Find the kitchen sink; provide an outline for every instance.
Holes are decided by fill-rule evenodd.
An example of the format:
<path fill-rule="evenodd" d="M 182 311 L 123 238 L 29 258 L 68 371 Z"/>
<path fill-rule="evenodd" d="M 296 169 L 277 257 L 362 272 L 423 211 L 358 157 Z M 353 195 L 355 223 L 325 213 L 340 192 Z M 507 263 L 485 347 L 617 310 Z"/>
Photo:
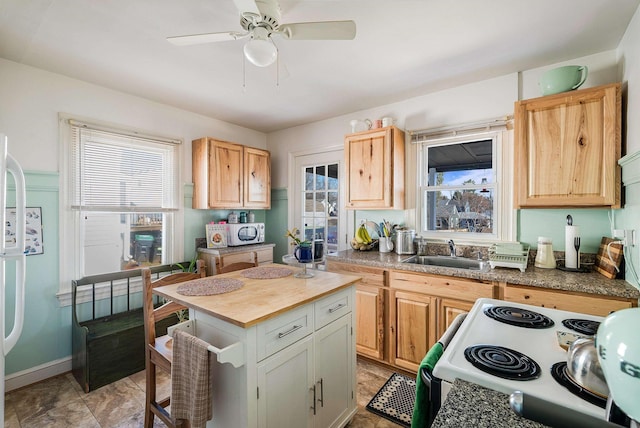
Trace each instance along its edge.
<path fill-rule="evenodd" d="M 475 270 L 484 270 L 488 269 L 489 265 L 487 261 L 466 258 L 462 257 L 440 256 L 413 256 L 402 261 L 402 263 L 409 263 L 416 264 L 437 266 L 453 268 Z"/>

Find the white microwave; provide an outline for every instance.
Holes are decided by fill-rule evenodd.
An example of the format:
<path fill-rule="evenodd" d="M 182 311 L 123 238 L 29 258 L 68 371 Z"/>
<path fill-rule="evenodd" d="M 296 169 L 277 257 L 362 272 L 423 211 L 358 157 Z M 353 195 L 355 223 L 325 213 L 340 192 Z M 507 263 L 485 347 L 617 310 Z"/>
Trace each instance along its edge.
<path fill-rule="evenodd" d="M 237 246 L 261 243 L 264 243 L 264 231 L 265 227 L 264 223 L 235 223 L 231 224 L 227 224 L 227 238 L 228 236 L 227 245 L 230 246 Z"/>

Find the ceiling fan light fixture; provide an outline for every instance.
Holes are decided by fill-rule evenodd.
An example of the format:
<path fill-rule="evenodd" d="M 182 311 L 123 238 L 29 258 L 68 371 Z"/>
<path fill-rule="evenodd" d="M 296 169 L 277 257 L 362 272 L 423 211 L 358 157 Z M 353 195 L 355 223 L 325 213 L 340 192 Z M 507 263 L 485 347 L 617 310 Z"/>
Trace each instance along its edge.
<path fill-rule="evenodd" d="M 250 62 L 259 67 L 266 67 L 274 63 L 277 57 L 277 49 L 276 47 L 269 38 L 269 34 L 267 30 L 260 27 L 255 27 L 252 38 L 244 47 L 244 52 L 245 56 Z"/>
<path fill-rule="evenodd" d="M 274 63 L 277 57 L 277 50 L 274 44 L 266 40 L 254 39 L 244 45 L 244 52 L 245 56 L 250 62 L 259 67 L 266 67 Z"/>

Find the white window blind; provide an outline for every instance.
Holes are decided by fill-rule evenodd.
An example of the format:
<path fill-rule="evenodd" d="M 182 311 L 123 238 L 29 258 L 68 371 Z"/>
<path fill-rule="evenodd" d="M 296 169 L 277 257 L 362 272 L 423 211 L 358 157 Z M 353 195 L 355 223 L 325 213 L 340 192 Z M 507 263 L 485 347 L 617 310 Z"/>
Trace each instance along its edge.
<path fill-rule="evenodd" d="M 71 157 L 73 166 L 71 170 L 71 208 L 75 210 L 117 212 L 165 212 L 177 210 L 177 181 L 176 160 L 178 145 L 174 142 L 126 135 L 78 125 L 71 123 Z"/>

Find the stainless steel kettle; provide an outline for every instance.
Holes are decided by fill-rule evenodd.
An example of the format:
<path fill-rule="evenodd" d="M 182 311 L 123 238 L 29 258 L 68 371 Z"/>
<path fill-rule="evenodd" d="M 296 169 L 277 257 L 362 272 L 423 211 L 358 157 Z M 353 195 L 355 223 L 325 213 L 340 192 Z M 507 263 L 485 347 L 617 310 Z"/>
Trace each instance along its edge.
<path fill-rule="evenodd" d="M 415 234 L 415 230 L 396 230 L 396 234 L 395 251 L 398 254 L 415 254 L 414 244 Z"/>

